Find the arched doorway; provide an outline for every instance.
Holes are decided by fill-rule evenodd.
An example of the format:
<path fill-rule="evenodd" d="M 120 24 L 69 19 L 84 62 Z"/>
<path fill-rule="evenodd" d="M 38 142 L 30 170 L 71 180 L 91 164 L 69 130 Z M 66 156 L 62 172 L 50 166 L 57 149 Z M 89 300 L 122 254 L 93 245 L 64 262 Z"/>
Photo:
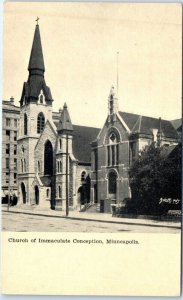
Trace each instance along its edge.
<path fill-rule="evenodd" d="M 38 186 L 35 186 L 35 204 L 38 205 L 39 203 L 39 190 Z"/>
<path fill-rule="evenodd" d="M 26 204 L 26 194 L 25 185 L 22 181 L 21 186 L 21 191 L 23 204 Z"/>
<path fill-rule="evenodd" d="M 117 187 L 117 175 L 115 171 L 111 171 L 109 174 L 108 179 L 108 190 L 109 198 L 112 199 L 116 199 Z"/>
<path fill-rule="evenodd" d="M 51 143 L 49 140 L 45 143 L 44 156 L 44 175 L 53 175 L 53 148 Z"/>

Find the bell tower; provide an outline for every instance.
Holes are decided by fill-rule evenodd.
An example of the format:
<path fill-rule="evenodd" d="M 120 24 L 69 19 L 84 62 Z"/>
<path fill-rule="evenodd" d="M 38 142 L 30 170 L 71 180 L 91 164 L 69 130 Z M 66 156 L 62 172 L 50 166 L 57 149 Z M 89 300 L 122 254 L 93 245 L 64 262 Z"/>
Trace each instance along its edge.
<path fill-rule="evenodd" d="M 73 127 L 67 107 L 67 104 L 65 103 L 61 112 L 59 123 L 57 129 L 58 136 L 57 139 L 56 162 L 56 206 L 61 208 L 62 210 L 66 208 L 67 202 L 66 204 L 66 199 L 69 201 L 68 205 L 73 205 L 73 180 L 72 176 L 73 172 L 73 159 L 74 161 L 73 154 L 72 144 L 73 134 Z"/>
<path fill-rule="evenodd" d="M 45 68 L 42 47 L 39 26 L 37 22 L 35 29 L 32 46 L 28 67 L 28 73 L 29 71 L 28 80 L 23 85 L 22 93 L 20 101 L 20 119 L 18 139 L 18 153 L 20 153 L 18 160 L 18 181 L 19 197 L 20 203 L 26 203 L 31 204 L 31 200 L 33 196 L 31 193 L 31 185 L 35 176 L 35 171 L 34 154 L 35 146 L 43 131 L 46 121 L 49 120 L 52 122 L 52 103 L 53 101 L 50 89 L 46 84 L 44 76 Z"/>

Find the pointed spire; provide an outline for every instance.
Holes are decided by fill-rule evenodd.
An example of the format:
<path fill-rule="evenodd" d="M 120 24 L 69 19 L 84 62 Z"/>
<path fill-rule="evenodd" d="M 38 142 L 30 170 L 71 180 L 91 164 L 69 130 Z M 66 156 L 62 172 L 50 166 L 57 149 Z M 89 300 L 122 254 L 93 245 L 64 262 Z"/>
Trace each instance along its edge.
<path fill-rule="evenodd" d="M 39 25 L 37 23 L 35 30 L 33 41 L 32 48 L 30 56 L 29 65 L 28 64 L 29 75 L 39 75 L 44 76 L 44 73 L 45 69 L 43 55 L 41 41 L 40 33 L 39 29 Z"/>
<path fill-rule="evenodd" d="M 73 128 L 69 113 L 67 108 L 67 104 L 65 102 L 63 108 L 63 109 L 61 113 L 59 123 L 57 129 L 58 133 L 62 133 L 66 132 L 67 134 L 69 131 L 70 135 L 73 130 Z"/>
<path fill-rule="evenodd" d="M 116 91 L 113 85 L 111 86 L 113 87 L 111 87 L 108 99 L 108 103 L 109 115 L 110 115 L 114 114 L 118 112 L 118 100 Z"/>

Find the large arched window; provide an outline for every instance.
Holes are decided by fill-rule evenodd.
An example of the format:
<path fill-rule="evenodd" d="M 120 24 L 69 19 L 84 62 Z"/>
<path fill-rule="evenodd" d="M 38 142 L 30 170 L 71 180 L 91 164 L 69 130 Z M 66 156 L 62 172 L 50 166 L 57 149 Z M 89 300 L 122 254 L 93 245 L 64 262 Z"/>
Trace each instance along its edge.
<path fill-rule="evenodd" d="M 24 117 L 24 135 L 27 135 L 27 115 L 25 112 Z"/>
<path fill-rule="evenodd" d="M 106 139 L 107 147 L 107 162 L 108 166 L 112 166 L 120 164 L 119 163 L 119 143 L 120 139 L 118 133 L 114 131 L 110 131 Z"/>
<path fill-rule="evenodd" d="M 53 175 L 53 148 L 51 142 L 49 140 L 45 143 L 44 156 L 44 174 L 47 175 Z"/>
<path fill-rule="evenodd" d="M 45 123 L 45 119 L 43 114 L 44 113 L 40 112 L 37 119 L 37 133 L 41 133 L 43 131 Z"/>

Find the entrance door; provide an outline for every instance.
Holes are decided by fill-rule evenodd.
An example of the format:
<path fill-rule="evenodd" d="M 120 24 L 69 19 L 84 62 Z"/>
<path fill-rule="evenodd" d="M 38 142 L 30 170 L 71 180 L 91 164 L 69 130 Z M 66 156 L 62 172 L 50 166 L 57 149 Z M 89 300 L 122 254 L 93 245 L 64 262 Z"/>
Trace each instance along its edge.
<path fill-rule="evenodd" d="M 35 186 L 35 202 L 37 206 L 39 203 L 39 190 L 38 186 Z"/>
<path fill-rule="evenodd" d="M 22 200 L 25 205 L 26 203 L 26 196 L 25 185 L 22 181 L 21 186 Z"/>
<path fill-rule="evenodd" d="M 108 188 L 109 198 L 112 199 L 116 199 L 117 182 L 116 179 L 117 181 L 117 176 L 116 172 L 112 171 L 109 173 L 108 182 Z"/>

